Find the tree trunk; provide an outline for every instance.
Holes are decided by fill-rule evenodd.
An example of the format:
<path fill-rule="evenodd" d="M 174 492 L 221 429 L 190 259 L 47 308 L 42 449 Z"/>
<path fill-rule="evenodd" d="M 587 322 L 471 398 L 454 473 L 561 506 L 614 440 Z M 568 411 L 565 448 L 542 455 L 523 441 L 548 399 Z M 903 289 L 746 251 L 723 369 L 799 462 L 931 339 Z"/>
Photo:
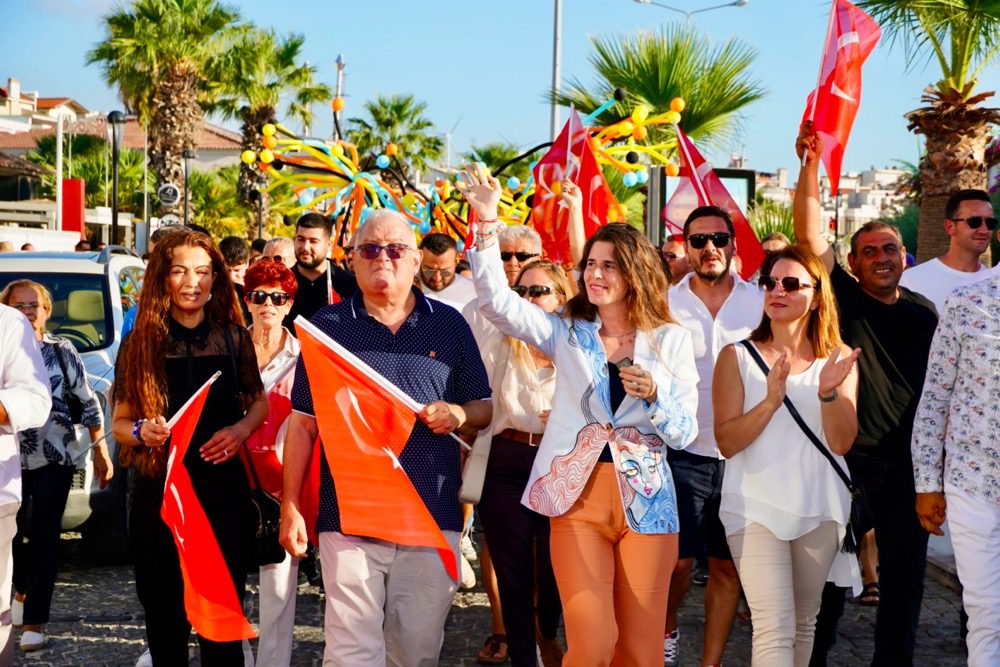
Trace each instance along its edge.
<path fill-rule="evenodd" d="M 920 164 L 921 190 L 919 215 L 917 261 L 921 262 L 943 255 L 949 249 L 950 239 L 944 229 L 945 208 L 948 198 L 955 192 L 962 189 L 987 189 L 985 149 L 989 139 L 989 124 L 998 120 L 996 110 L 977 106 L 977 102 L 993 93 L 985 93 L 964 101 L 958 93 L 943 96 L 929 91 L 922 100 L 931 104 L 906 114 L 910 131 L 926 136 L 926 153 Z"/>
<path fill-rule="evenodd" d="M 184 184 L 184 163 L 182 155 L 184 150 L 197 148 L 197 134 L 203 123 L 203 113 L 198 101 L 198 89 L 199 81 L 197 68 L 190 62 L 183 61 L 173 66 L 155 86 L 152 103 L 152 115 L 149 131 L 149 157 L 151 167 L 156 175 L 157 188 L 166 183 L 173 183 L 181 192 L 181 200 L 173 206 L 159 205 L 160 215 L 175 213 L 183 218 Z M 193 212 L 189 211 L 190 218 Z"/>
<path fill-rule="evenodd" d="M 248 238 L 257 239 L 258 231 L 257 219 L 268 220 L 270 213 L 270 196 L 262 190 L 268 185 L 269 178 L 266 171 L 260 171 L 256 163 L 249 165 L 241 161 L 239 178 L 237 189 L 240 200 L 248 206 L 254 214 L 253 218 L 254 222 L 248 231 Z M 243 151 L 250 150 L 258 155 L 264 147 L 261 129 L 264 124 L 274 122 L 275 109 L 268 106 L 251 109 L 245 106 L 242 110 L 242 142 L 241 147 Z M 262 211 L 258 213 L 258 206 L 262 206 Z"/>

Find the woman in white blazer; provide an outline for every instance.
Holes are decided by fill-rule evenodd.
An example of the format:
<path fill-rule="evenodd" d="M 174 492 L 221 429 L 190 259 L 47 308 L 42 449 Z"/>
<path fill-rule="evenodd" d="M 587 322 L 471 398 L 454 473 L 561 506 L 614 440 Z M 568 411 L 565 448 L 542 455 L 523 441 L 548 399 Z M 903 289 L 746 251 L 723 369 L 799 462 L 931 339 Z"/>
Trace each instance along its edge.
<path fill-rule="evenodd" d="M 697 375 L 689 332 L 672 322 L 665 299 L 667 283 L 655 248 L 631 226 L 608 223 L 583 244 L 583 215 L 570 216 L 571 243 L 582 248 L 577 294 L 561 314 L 549 314 L 518 297 L 507 285 L 496 240 L 500 184 L 479 165 L 468 168 L 461 187 L 480 220 L 473 251 L 469 252 L 481 313 L 502 331 L 540 349 L 558 368 L 554 401 L 522 502 L 533 510 L 551 517 L 551 553 L 564 613 L 568 648 L 563 665 L 657 665 L 662 661 L 660 638 L 648 629 L 660 625 L 665 617 L 670 578 L 677 556 L 678 519 L 673 481 L 666 462 L 665 447 L 684 448 L 696 437 Z M 580 197 L 577 186 L 568 183 L 569 196 Z"/>

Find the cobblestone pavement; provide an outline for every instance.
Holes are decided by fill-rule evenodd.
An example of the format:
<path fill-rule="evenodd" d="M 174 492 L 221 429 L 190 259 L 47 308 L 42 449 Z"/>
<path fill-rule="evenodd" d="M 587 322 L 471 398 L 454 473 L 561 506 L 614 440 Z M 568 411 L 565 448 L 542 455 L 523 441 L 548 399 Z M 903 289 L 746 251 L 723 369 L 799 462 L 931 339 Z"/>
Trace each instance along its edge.
<path fill-rule="evenodd" d="M 33 654 L 17 653 L 16 664 L 38 666 L 131 666 L 144 649 L 143 613 L 135 597 L 131 567 L 89 567 L 83 559 L 78 534 L 64 534 L 61 572 L 53 601 L 51 622 L 46 627 L 51 647 Z M 956 667 L 965 664 L 964 644 L 959 640 L 959 595 L 928 578 L 915 664 L 919 666 Z M 480 587 L 457 596 L 448 622 L 441 662 L 442 667 L 467 667 L 475 664 L 475 655 L 489 631 L 489 613 L 485 594 Z M 868 665 L 872 648 L 874 609 L 847 603 L 837 644 L 830 653 L 830 666 Z M 295 633 L 296 647 L 293 665 L 321 665 L 323 645 L 321 628 L 324 603 L 320 589 L 305 585 L 299 589 Z M 701 610 L 704 588 L 694 585 L 681 611 L 681 665 L 697 665 L 701 638 Z M 749 664 L 750 626 L 737 620 L 729 642 L 724 663 L 731 666 Z M 256 618 L 256 586 L 252 586 L 247 603 L 252 605 L 251 620 Z M 201 664 L 195 655 L 192 665 Z"/>

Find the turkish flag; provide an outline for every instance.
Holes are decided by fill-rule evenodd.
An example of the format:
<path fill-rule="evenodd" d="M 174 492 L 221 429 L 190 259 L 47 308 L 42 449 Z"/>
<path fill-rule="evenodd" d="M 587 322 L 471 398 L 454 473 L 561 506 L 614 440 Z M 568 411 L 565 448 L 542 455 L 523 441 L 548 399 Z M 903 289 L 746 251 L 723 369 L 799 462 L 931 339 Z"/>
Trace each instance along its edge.
<path fill-rule="evenodd" d="M 419 405 L 375 371 L 300 316 L 295 323 L 313 398 L 313 404 L 327 463 L 334 478 L 342 533 L 379 539 L 403 545 L 436 548 L 448 574 L 457 581 L 458 573 L 456 557 L 436 522 L 401 466 L 399 458 L 414 426 Z"/>
<path fill-rule="evenodd" d="M 228 568 L 211 526 L 194 491 L 190 477 L 183 461 L 212 383 L 220 375 L 217 371 L 178 412 L 168 424 L 171 430 L 171 443 L 161 516 L 175 538 L 184 585 L 184 604 L 189 621 L 199 635 L 213 641 L 224 642 L 255 638 L 255 632 L 247 621 Z"/>
<path fill-rule="evenodd" d="M 568 212 L 560 203 L 561 182 L 568 179 L 581 188 L 585 238 L 589 238 L 602 226 L 608 222 L 609 208 L 618 208 L 617 203 L 606 182 L 591 145 L 589 134 L 575 110 L 571 110 L 569 119 L 547 153 L 536 165 L 533 172 L 536 185 L 534 194 L 531 218 L 532 224 L 542 238 L 543 254 L 550 259 L 564 265 L 571 263 L 567 228 Z"/>
<path fill-rule="evenodd" d="M 823 145 L 822 160 L 831 183 L 831 192 L 838 192 L 842 161 L 854 120 L 860 105 L 862 82 L 862 65 L 875 47 L 880 37 L 880 26 L 867 14 L 847 0 L 834 0 L 831 10 L 830 26 L 821 66 L 817 88 L 808 95 L 803 121 L 812 120 Z"/>
<path fill-rule="evenodd" d="M 728 212 L 734 224 L 736 251 L 741 260 L 741 276 L 746 280 L 755 273 L 765 259 L 765 254 L 755 233 L 741 210 L 711 166 L 678 126 L 674 124 L 680 160 L 679 183 L 660 215 L 665 223 L 667 235 L 682 235 L 685 220 L 694 209 L 701 206 L 714 205 Z"/>

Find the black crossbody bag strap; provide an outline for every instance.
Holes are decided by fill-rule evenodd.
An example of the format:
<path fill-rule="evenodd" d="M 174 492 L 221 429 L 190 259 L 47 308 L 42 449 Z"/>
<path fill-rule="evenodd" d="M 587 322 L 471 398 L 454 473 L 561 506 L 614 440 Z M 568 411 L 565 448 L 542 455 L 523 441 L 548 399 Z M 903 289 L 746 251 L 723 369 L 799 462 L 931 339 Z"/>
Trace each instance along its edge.
<path fill-rule="evenodd" d="M 829 462 L 848 489 L 853 499 L 857 495 L 857 490 L 849 476 L 834 459 L 832 454 L 805 422 L 786 394 L 783 400 L 784 405 L 797 424 L 812 443 Z M 769 375 L 770 369 L 759 353 L 749 340 L 743 340 L 739 342 L 749 353 L 765 376 Z"/>

